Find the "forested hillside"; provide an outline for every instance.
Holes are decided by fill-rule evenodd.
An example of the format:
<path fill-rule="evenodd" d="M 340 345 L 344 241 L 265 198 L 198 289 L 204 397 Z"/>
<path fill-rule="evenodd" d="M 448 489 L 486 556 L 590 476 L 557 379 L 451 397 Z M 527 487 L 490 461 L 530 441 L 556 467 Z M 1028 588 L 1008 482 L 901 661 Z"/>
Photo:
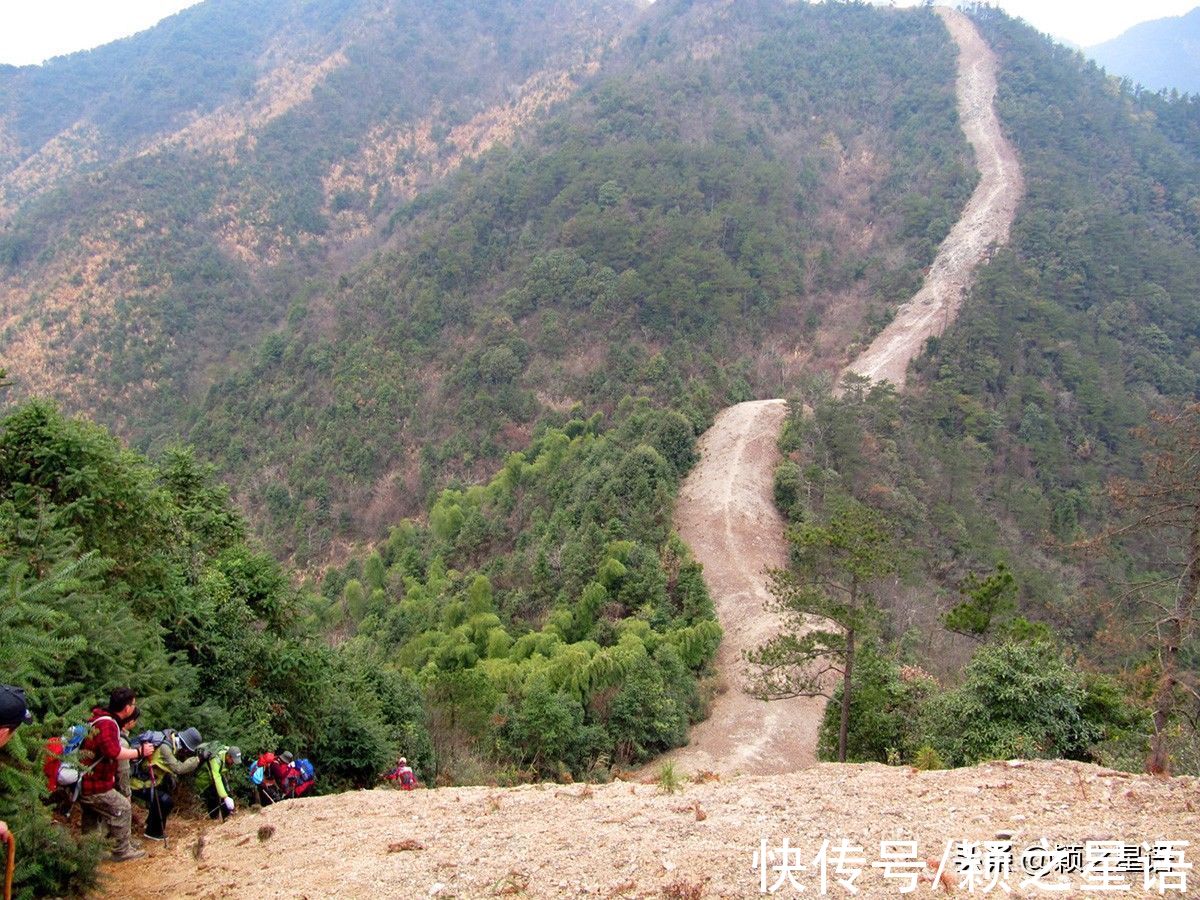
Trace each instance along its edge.
<path fill-rule="evenodd" d="M 18 395 L 50 394 L 117 427 L 144 448 L 170 443 L 199 412 L 210 384 L 232 369 L 254 367 L 260 339 L 373 245 L 393 209 L 566 93 L 631 9 L 597 4 L 324 3 L 306 4 L 202 4 L 137 37 L 37 68 L 2 73 L 10 109 L 1 126 L 12 158 L 5 179 L 9 209 L 0 237 L 0 312 L 5 360 Z M 101 147 L 83 147 L 77 160 L 61 147 L 82 140 L 92 134 Z M 147 73 L 141 81 L 124 77 L 130 66 Z"/>
<path fill-rule="evenodd" d="M 228 491 L 190 451 L 174 447 L 153 462 L 120 446 L 101 426 L 64 417 L 48 403 L 34 401 L 15 408 L 0 421 L 0 651 L 7 681 L 25 687 L 38 725 L 22 729 L 5 748 L 5 765 L 0 768 L 0 817 L 17 833 L 22 857 L 17 886 L 44 895 L 85 887 L 93 880 L 98 847 L 94 839 L 78 846 L 68 830 L 52 825 L 41 767 L 43 741 L 87 717 L 115 685 L 130 685 L 138 694 L 143 726 L 200 728 L 202 735 L 255 750 L 285 742 L 321 758 L 329 786 L 370 783 L 389 761 L 400 742 L 430 761 L 421 687 L 412 674 L 378 666 L 352 649 L 331 650 L 304 614 L 303 598 L 277 562 L 247 542 L 245 521 L 229 502 Z M 241 772 L 231 774 L 231 786 L 245 781 Z"/>
<path fill-rule="evenodd" d="M 685 411 L 698 427 L 725 401 L 782 385 L 803 365 L 835 366 L 849 343 L 879 327 L 893 302 L 910 292 L 974 182 L 952 105 L 952 48 L 934 16 L 845 6 L 660 4 L 622 39 L 619 9 L 522 5 L 464 16 L 448 3 L 411 9 L 392 4 L 366 18 L 379 27 L 351 29 L 366 13 L 329 13 L 326 42 L 341 43 L 309 93 L 266 122 L 228 105 L 131 158 L 29 200 L 3 234 L 5 355 L 18 395 L 49 392 L 151 449 L 183 432 L 234 484 L 237 498 L 276 549 L 305 562 L 327 559 L 335 535 L 376 534 L 394 515 L 419 511 L 430 491 L 454 476 L 481 479 L 528 439 L 535 421 L 554 410 L 612 408 L 625 393 L 646 392 Z M 497 148 L 455 176 L 455 166 L 495 142 Z M 354 261 L 385 239 L 390 249 L 356 267 Z M 140 138 L 100 115 L 131 146 Z M 221 101 L 220 78 L 200 107 Z M 556 98 L 564 101 L 551 117 L 536 115 Z M 119 93 L 103 111 L 133 101 Z"/>
<path fill-rule="evenodd" d="M 368 786 L 403 752 L 428 784 L 516 783 L 542 777 L 598 779 L 684 742 L 712 690 L 708 666 L 721 635 L 696 564 L 670 529 L 669 510 L 681 475 L 694 461 L 693 426 L 678 414 L 630 400 L 606 423 L 601 415 L 546 429 L 487 484 L 443 493 L 428 512 L 428 525 L 401 522 L 375 553 L 325 577 L 321 595 L 294 586 L 278 563 L 246 540 L 246 524 L 210 471 L 189 450 L 170 448 L 154 461 L 122 447 L 102 428 L 35 401 L 17 406 L 0 423 L 0 568 L 5 592 L 0 635 L 7 680 L 26 687 L 38 725 L 22 729 L 6 750 L 0 773 L 0 814 L 19 835 L 23 860 L 17 883 L 44 893 L 85 887 L 95 875 L 95 841 L 78 844 L 42 804 L 41 742 L 85 717 L 113 685 L 130 685 L 138 694 L 143 726 L 198 727 L 205 737 L 242 746 L 251 755 L 284 745 L 319 762 L 321 792 Z M 229 775 L 238 803 L 250 800 L 244 772 Z"/>
<path fill-rule="evenodd" d="M 298 560 L 324 557 L 333 535 L 359 523 L 371 532 L 451 477 L 484 479 L 542 417 L 611 409 L 625 394 L 644 394 L 683 413 L 699 430 L 725 402 L 780 387 L 801 365 L 836 366 L 854 338 L 883 322 L 890 304 L 910 291 L 974 183 L 954 121 L 951 51 L 934 16 L 845 6 L 749 4 L 726 7 L 661 5 L 606 61 L 577 97 L 513 148 L 496 149 L 442 188 L 397 209 L 391 220 L 395 247 L 317 294 L 298 300 L 287 327 L 265 342 L 255 365 L 215 385 L 191 435 L 200 449 L 215 457 Z"/>
<path fill-rule="evenodd" d="M 997 107 L 1021 156 L 1028 192 L 1010 241 L 981 272 L 957 323 L 917 361 L 906 395 L 859 384 L 835 401 L 818 385 L 800 394 L 814 414 L 796 409 L 783 441 L 789 457 L 777 474 L 777 496 L 794 521 L 819 525 L 839 517 L 848 497 L 874 511 L 892 534 L 902 580 L 888 591 L 880 630 L 883 661 L 871 655 L 859 672 L 864 691 L 853 758 L 915 757 L 923 745 L 954 764 L 1012 752 L 1011 740 L 1041 733 L 1043 748 L 1076 742 L 1076 751 L 1137 769 L 1148 756 L 1149 710 L 1163 698 L 1162 675 L 1177 649 L 1183 669 L 1194 672 L 1197 649 L 1189 609 L 1188 540 L 1164 508 L 1139 526 L 1135 498 L 1168 488 L 1164 473 L 1189 456 L 1200 362 L 1200 245 L 1200 151 L 1195 104 L 1124 90 L 1082 58 L 991 10 L 974 15 L 1004 64 Z M 1025 690 L 1057 670 L 1055 693 L 1080 698 L 1073 712 L 1056 712 L 1054 729 L 977 705 L 969 693 L 996 676 Z M 1162 726 L 1177 771 L 1194 771 L 1198 761 L 1194 698 L 1167 684 L 1178 713 Z M 961 718 L 989 719 L 986 740 L 966 750 Z M 1161 498 L 1191 509 L 1185 480 Z M 909 670 L 915 664 L 938 676 L 948 692 Z M 1056 656 L 1063 653 L 1084 678 L 1067 677 Z M 1169 623 L 1179 618 L 1186 624 L 1182 642 Z M 836 740 L 836 716 L 824 740 Z"/>

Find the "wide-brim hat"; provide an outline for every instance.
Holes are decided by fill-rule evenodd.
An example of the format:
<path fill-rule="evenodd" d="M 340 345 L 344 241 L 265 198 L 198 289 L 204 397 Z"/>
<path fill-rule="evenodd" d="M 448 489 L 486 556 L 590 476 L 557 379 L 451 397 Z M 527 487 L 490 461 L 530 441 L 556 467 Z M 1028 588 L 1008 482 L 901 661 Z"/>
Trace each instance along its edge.
<path fill-rule="evenodd" d="M 184 747 L 191 752 L 195 752 L 203 742 L 200 732 L 194 727 L 189 727 L 178 733 L 177 737 L 180 743 Z"/>

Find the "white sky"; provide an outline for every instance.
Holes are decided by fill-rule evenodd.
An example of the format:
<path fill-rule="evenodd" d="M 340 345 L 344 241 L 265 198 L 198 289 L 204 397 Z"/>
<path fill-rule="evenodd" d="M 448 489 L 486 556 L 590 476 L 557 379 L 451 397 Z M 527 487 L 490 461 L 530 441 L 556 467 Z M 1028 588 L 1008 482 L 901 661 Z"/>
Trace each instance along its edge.
<path fill-rule="evenodd" d="M 0 0 L 0 62 L 20 65 L 40 62 L 53 56 L 93 47 L 147 28 L 162 18 L 198 1 L 194 0 Z M 1183 14 L 1198 4 L 1200 0 L 999 0 L 998 5 L 1044 32 L 1077 45 L 1088 46 L 1112 38 L 1138 22 Z M 897 0 L 902 5 L 911 5 L 915 0 Z"/>
<path fill-rule="evenodd" d="M 1200 4 L 1200 0 L 990 0 L 1011 15 L 1024 19 L 1028 24 L 1061 40 L 1083 47 L 1092 46 L 1117 36 L 1132 26 L 1141 22 L 1185 14 Z"/>
<path fill-rule="evenodd" d="M 165 17 L 194 4 L 198 0 L 0 0 L 0 63 L 19 65 L 41 62 L 51 57 L 101 45 L 148 28 Z"/>

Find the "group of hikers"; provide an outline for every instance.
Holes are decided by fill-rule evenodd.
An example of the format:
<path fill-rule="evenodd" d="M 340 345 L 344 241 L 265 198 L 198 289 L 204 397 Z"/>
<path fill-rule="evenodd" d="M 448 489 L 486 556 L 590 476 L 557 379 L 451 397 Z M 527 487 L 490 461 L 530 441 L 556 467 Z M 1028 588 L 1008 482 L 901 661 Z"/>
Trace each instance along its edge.
<path fill-rule="evenodd" d="M 315 783 L 314 771 L 311 762 L 306 759 L 297 760 L 289 750 L 277 755 L 269 751 L 263 754 L 250 766 L 250 775 L 254 788 L 256 797 L 261 805 L 270 805 L 285 799 L 292 799 L 303 796 Z"/>
<path fill-rule="evenodd" d="M 210 818 L 221 820 L 234 813 L 237 806 L 227 776 L 243 763 L 240 748 L 217 741 L 205 742 L 195 726 L 179 730 L 137 731 L 140 715 L 135 694 L 129 687 L 112 690 L 107 705 L 94 707 L 89 720 L 46 742 L 44 770 L 50 795 L 65 816 L 77 802 L 81 808 L 83 830 L 105 829 L 113 845 L 107 859 L 120 862 L 142 858 L 147 854 L 132 837 L 133 799 L 145 804 L 147 812 L 143 836 L 152 841 L 167 841 L 166 828 L 181 778 L 195 776 L 195 790 Z M 287 751 L 281 753 L 265 752 L 249 764 L 247 773 L 254 800 L 264 806 L 309 794 L 316 781 L 312 763 Z M 34 721 L 21 688 L 0 684 L 0 748 L 7 742 L 18 727 Z M 380 777 L 406 791 L 421 786 L 405 757 L 400 757 L 394 767 Z M 9 841 L 7 824 L 0 820 L 0 843 Z"/>
<path fill-rule="evenodd" d="M 147 814 L 143 837 L 155 841 L 166 841 L 166 826 L 181 778 L 195 775 L 195 791 L 211 818 L 221 820 L 234 813 L 237 805 L 228 782 L 229 772 L 243 763 L 240 749 L 220 741 L 204 741 L 195 726 L 180 730 L 136 731 L 140 715 L 133 689 L 119 688 L 111 692 L 107 705 L 93 708 L 90 720 L 47 742 L 44 771 L 51 796 L 66 815 L 77 801 L 81 809 L 83 830 L 105 828 L 113 845 L 108 860 L 121 862 L 146 856 L 131 834 L 133 798 L 145 803 Z M 272 803 L 304 795 L 316 784 L 312 764 L 287 752 L 281 754 L 265 753 L 250 765 L 248 775 L 258 803 Z M 33 721 L 22 690 L 16 687 L 0 684 L 0 747 L 19 725 Z M 7 827 L 0 822 L 0 839 L 7 839 Z"/>

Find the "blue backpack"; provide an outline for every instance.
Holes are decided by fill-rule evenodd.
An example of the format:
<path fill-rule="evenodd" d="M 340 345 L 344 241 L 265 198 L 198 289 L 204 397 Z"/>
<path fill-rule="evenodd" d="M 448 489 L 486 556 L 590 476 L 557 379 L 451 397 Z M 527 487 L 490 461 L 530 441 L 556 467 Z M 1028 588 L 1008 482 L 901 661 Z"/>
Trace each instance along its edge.
<path fill-rule="evenodd" d="M 63 745 L 62 756 L 73 754 L 79 751 L 90 730 L 88 724 L 77 724 L 70 727 L 67 732 L 62 735 L 61 740 Z"/>
<path fill-rule="evenodd" d="M 306 757 L 295 761 L 296 770 L 300 773 L 302 783 L 314 780 L 315 776 L 315 772 L 313 764 Z"/>

